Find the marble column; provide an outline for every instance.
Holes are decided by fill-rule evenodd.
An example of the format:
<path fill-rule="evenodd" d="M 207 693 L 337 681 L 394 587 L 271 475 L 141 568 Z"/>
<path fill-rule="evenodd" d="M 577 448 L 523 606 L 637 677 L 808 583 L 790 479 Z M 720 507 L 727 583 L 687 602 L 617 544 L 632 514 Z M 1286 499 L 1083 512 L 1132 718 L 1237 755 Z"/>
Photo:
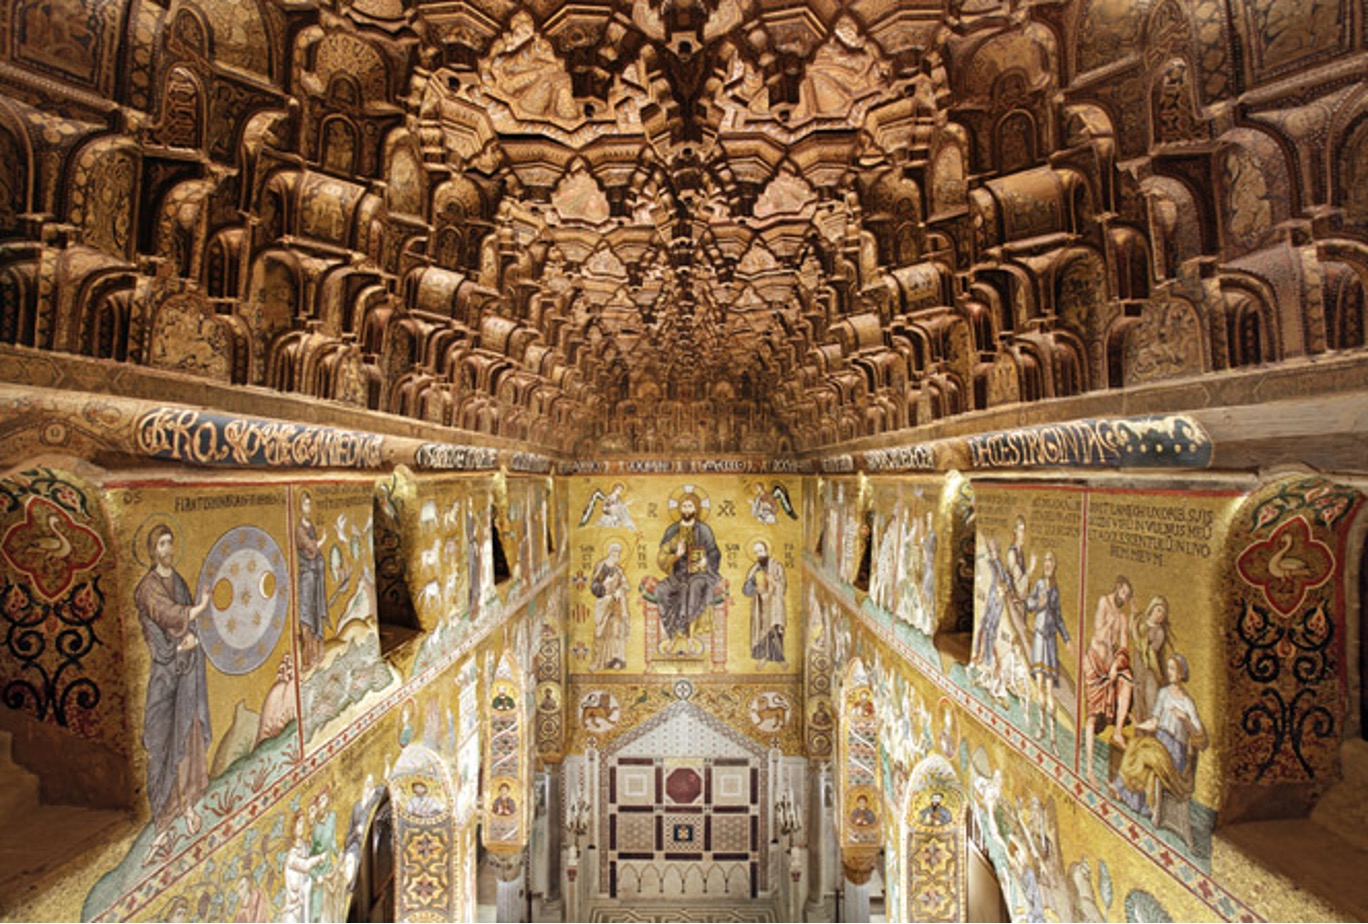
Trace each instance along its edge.
<path fill-rule="evenodd" d="M 532 896 L 532 921 L 568 921 L 561 899 L 563 892 L 562 880 L 564 868 L 562 789 L 562 765 L 549 763 L 537 773 L 538 813 L 533 844 L 535 852 L 529 856 Z"/>
<path fill-rule="evenodd" d="M 563 837 L 563 813 L 562 788 L 563 783 L 562 764 L 546 764 L 545 772 L 547 789 L 546 802 L 547 829 L 546 833 L 545 852 L 547 866 L 546 879 L 545 900 L 549 903 L 559 901 L 561 894 L 561 864 Z"/>
<path fill-rule="evenodd" d="M 831 898 L 836 886 L 835 870 L 837 851 L 836 845 L 837 839 L 834 823 L 834 793 L 829 762 L 812 763 L 809 774 L 808 817 L 808 833 L 810 873 L 805 920 L 810 921 L 833 920 L 835 911 Z"/>
<path fill-rule="evenodd" d="M 562 891 L 564 915 L 563 920 L 568 921 L 578 921 L 582 919 L 579 876 L 580 868 L 580 853 L 572 844 L 565 848 L 563 869 L 564 879 Z"/>
<path fill-rule="evenodd" d="M 491 852 L 487 858 L 495 874 L 497 887 L 496 898 L 496 921 L 500 924 L 524 924 L 528 918 L 525 897 L 525 884 L 526 850 L 520 850 L 516 853 L 508 854 Z"/>
<path fill-rule="evenodd" d="M 870 921 L 870 889 L 868 881 L 862 884 L 857 884 L 848 879 L 844 883 L 841 921 L 856 924 L 865 924 Z"/>

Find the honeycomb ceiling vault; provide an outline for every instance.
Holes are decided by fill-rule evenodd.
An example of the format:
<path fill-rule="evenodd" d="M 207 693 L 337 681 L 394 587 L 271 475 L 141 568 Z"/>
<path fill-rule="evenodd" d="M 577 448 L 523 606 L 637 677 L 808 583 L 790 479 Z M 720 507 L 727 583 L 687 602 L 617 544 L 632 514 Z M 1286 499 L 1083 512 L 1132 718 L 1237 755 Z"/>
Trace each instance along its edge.
<path fill-rule="evenodd" d="M 24 6 L 22 25 L 0 47 L 0 341 L 346 404 L 577 455 L 722 452 L 807 453 L 980 411 L 1249 368 L 1363 346 L 1368 134 L 1360 129 L 1368 103 L 1356 83 L 1368 39 L 1291 0 L 1245 0 L 1233 13 L 1215 0 L 912 0 L 507 2 L 500 0 L 65 0 Z M 1278 11 L 1278 30 L 1255 30 L 1256 8 Z M 1176 383 L 1162 408 L 1187 409 Z"/>
<path fill-rule="evenodd" d="M 454 254 L 446 262 L 476 273 L 482 287 L 505 294 L 507 318 L 543 333 L 569 330 L 596 407 L 595 434 L 605 450 L 791 449 L 799 420 L 813 411 L 814 352 L 837 317 L 877 311 L 890 295 L 869 225 L 900 233 L 887 242 L 906 261 L 921 251 L 920 193 L 908 176 L 916 157 L 926 159 L 936 110 L 932 60 L 923 54 L 939 25 L 939 4 L 775 4 L 638 0 L 634 3 L 564 3 L 443 2 L 419 4 L 418 16 L 429 41 L 440 48 L 419 109 L 425 159 L 464 175 L 471 212 L 501 191 L 491 222 L 498 248 Z"/>

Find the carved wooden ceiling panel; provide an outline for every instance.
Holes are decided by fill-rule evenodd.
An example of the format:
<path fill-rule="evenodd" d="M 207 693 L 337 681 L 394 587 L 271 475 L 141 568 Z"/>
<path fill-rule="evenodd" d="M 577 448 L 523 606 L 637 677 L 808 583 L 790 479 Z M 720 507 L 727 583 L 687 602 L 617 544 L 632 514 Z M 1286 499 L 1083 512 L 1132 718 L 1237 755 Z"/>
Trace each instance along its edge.
<path fill-rule="evenodd" d="M 365 0 L 281 4 L 272 0 L 2 0 L 0 57 L 0 341 L 158 368 L 172 374 L 275 389 L 562 449 L 596 453 L 808 450 L 993 408 L 1362 349 L 1368 257 L 1368 93 L 1361 11 L 1293 0 L 1095 0 L 803 3 L 739 0 Z"/>
<path fill-rule="evenodd" d="M 630 408 L 673 406 L 660 425 L 674 432 L 706 402 L 714 419 L 740 407 L 754 448 L 791 429 L 790 410 L 774 398 L 797 378 L 823 314 L 818 293 L 837 253 L 858 245 L 862 212 L 856 188 L 859 176 L 898 170 L 908 159 L 912 138 L 892 128 L 915 118 L 914 79 L 922 76 L 923 54 L 939 24 L 938 9 L 866 3 L 854 11 L 796 5 L 774 10 L 740 2 L 641 3 L 568 4 L 545 11 L 540 27 L 528 8 L 496 3 L 425 4 L 418 11 L 443 59 L 428 90 L 446 146 L 468 164 L 496 163 L 504 170 L 505 196 L 494 220 L 506 248 L 501 271 L 482 265 L 481 283 L 511 295 L 513 316 L 545 324 L 547 311 L 589 341 L 598 360 L 593 382 L 611 414 Z M 918 190 L 911 189 L 881 205 L 916 210 Z M 674 448 L 668 435 L 643 432 L 641 439 Z M 706 433 L 696 449 L 719 442 Z"/>

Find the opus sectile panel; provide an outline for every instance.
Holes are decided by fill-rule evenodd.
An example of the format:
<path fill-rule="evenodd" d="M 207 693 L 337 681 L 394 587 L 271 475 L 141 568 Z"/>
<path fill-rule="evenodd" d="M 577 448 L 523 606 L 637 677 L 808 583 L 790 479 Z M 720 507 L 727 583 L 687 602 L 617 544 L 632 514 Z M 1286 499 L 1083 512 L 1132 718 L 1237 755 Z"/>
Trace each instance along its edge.
<path fill-rule="evenodd" d="M 758 888 L 761 839 L 761 769 L 752 758 L 621 757 L 610 762 L 607 768 L 606 891 L 615 897 L 637 894 L 692 896 L 711 895 L 754 896 Z"/>

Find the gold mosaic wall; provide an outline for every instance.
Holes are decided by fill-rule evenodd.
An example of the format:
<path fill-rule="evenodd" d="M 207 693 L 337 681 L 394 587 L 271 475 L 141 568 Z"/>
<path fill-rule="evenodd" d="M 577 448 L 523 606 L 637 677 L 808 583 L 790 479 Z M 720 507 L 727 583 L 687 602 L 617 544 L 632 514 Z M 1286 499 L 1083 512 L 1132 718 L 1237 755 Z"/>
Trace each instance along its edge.
<path fill-rule="evenodd" d="M 396 911 L 400 919 L 473 917 L 476 823 L 501 812 L 478 801 L 485 748 L 501 748 L 511 726 L 490 723 L 510 716 L 517 763 L 503 778 L 513 786 L 520 821 L 499 843 L 517 850 L 527 843 L 532 773 L 533 677 L 547 657 L 533 642 L 563 606 L 545 536 L 549 483 L 545 477 L 395 473 L 304 477 L 285 473 L 107 472 L 69 464 L 11 472 L 2 524 L 8 621 L 24 620 L 40 608 L 60 607 L 60 614 L 30 629 L 45 636 L 59 618 L 66 667 L 10 649 L 11 685 L 46 674 L 53 683 L 25 704 L 26 720 L 99 743 L 106 736 L 120 742 L 124 762 L 91 760 L 84 778 L 106 801 L 132 810 L 126 825 L 106 833 L 100 861 L 61 870 L 61 886 L 39 894 L 23 912 L 36 918 L 112 920 L 345 919 L 376 808 L 387 799 L 396 860 Z M 458 546 L 481 562 L 493 558 L 492 525 L 502 521 L 516 567 L 480 598 L 424 599 L 434 573 L 455 572 L 466 558 L 429 562 L 431 547 L 468 523 L 475 538 Z M 391 546 L 375 535 L 378 516 L 389 522 Z M 416 604 L 417 621 L 397 605 L 401 596 Z"/>
<path fill-rule="evenodd" d="M 1347 633 L 1345 538 L 1362 496 L 1348 486 L 1320 477 L 1147 479 L 974 477 L 829 476 L 821 479 L 826 536 L 840 536 L 839 555 L 825 548 L 805 559 L 805 622 L 808 627 L 809 754 L 832 754 L 829 738 L 811 735 L 819 721 L 829 727 L 829 691 L 853 683 L 844 665 L 859 663 L 859 681 L 871 687 L 880 819 L 890 913 L 904 920 L 961 919 L 965 840 L 970 838 L 996 869 L 1013 919 L 1109 920 L 1237 918 L 1285 913 L 1248 884 L 1269 876 L 1270 856 L 1246 856 L 1239 885 L 1212 873 L 1224 826 L 1248 818 L 1251 799 L 1294 801 L 1304 786 L 1334 787 L 1342 773 L 1325 753 L 1354 734 L 1341 687 L 1349 667 L 1336 639 Z M 908 604 L 918 554 L 932 558 L 909 531 L 960 522 L 973 540 L 941 568 L 940 595 L 928 590 Z M 853 743 L 842 743 L 843 844 L 858 832 L 866 780 L 854 780 Z M 964 565 L 971 576 L 970 613 L 917 619 L 921 600 L 941 598 Z M 843 708 L 842 742 L 865 721 L 862 700 Z M 865 553 L 859 531 L 847 543 L 844 524 L 872 523 L 873 545 Z"/>
<path fill-rule="evenodd" d="M 570 477 L 564 482 L 571 514 L 568 646 L 571 687 L 571 733 L 578 748 L 589 738 L 603 745 L 673 701 L 672 684 L 682 676 L 696 684 L 695 701 L 752 737 L 797 751 L 802 733 L 800 677 L 803 657 L 801 598 L 801 478 L 766 474 Z"/>

